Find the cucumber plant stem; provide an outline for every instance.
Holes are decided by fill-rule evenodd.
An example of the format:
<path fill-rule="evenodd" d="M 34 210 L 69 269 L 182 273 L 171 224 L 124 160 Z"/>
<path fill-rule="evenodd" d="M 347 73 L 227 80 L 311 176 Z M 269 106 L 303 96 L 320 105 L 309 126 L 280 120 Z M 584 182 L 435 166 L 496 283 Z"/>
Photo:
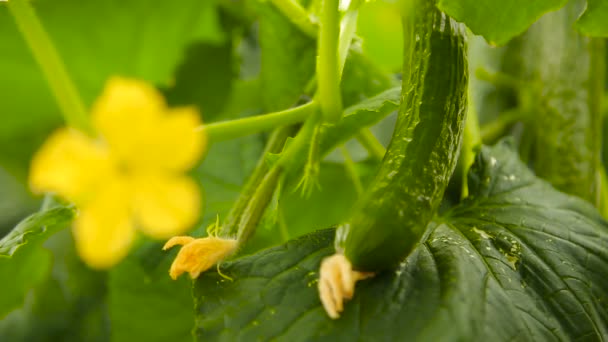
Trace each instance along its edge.
<path fill-rule="evenodd" d="M 358 10 L 361 0 L 351 0 L 348 10 L 341 21 L 341 25 L 340 30 L 338 47 L 339 65 L 338 72 L 341 78 L 348 53 L 357 28 Z"/>
<path fill-rule="evenodd" d="M 475 72 L 475 76 L 479 79 L 490 83 L 497 87 L 501 87 L 513 89 L 518 89 L 524 87 L 524 82 L 506 73 L 498 72 L 493 73 L 483 68 L 478 68 Z"/>
<path fill-rule="evenodd" d="M 377 160 L 382 160 L 385 154 L 386 149 L 378 140 L 374 135 L 368 127 L 359 131 L 355 137 L 358 141 L 368 152 L 371 157 Z"/>
<path fill-rule="evenodd" d="M 281 126 L 293 124 L 303 121 L 318 109 L 318 105 L 314 100 L 303 105 L 285 110 L 271 113 L 254 116 L 240 119 L 226 121 L 202 125 L 199 129 L 205 132 L 211 142 L 216 142 L 228 140 Z"/>
<path fill-rule="evenodd" d="M 237 243 L 239 247 L 249 240 L 273 195 L 277 184 L 282 174 L 296 163 L 297 165 L 297 157 L 306 147 L 313 133 L 316 126 L 320 120 L 320 114 L 317 109 L 307 120 L 294 140 L 284 150 L 279 159 L 266 173 L 260 181 L 258 186 L 254 191 L 247 204 L 243 209 L 242 214 L 236 227 L 232 228 L 236 230 L 236 235 Z"/>
<path fill-rule="evenodd" d="M 342 114 L 342 104 L 340 88 L 340 74 L 338 50 L 340 27 L 339 0 L 321 0 L 321 23 L 319 31 L 316 75 L 318 80 L 318 97 L 324 120 L 325 121 L 334 123 L 340 119 Z"/>
<path fill-rule="evenodd" d="M 345 145 L 342 145 L 340 148 L 342 155 L 344 159 L 344 166 L 347 173 L 350 177 L 353 183 L 356 193 L 360 196 L 363 192 L 363 186 L 360 178 L 357 172 L 355 165 L 349 152 Z"/>
<path fill-rule="evenodd" d="M 463 135 L 463 141 L 461 150 L 462 180 L 461 198 L 464 198 L 468 196 L 468 177 L 467 177 L 469 169 L 473 163 L 475 158 L 475 148 L 482 144 L 482 136 L 480 130 L 479 122 L 476 110 L 472 101 L 472 97 L 469 90 L 467 115 L 465 123 L 465 127 Z"/>
<path fill-rule="evenodd" d="M 239 196 L 232 206 L 228 215 L 222 225 L 220 235 L 224 237 L 232 237 L 236 236 L 240 222 L 245 211 L 261 184 L 269 168 L 266 158 L 268 154 L 273 154 L 280 153 L 287 139 L 296 129 L 295 125 L 290 126 L 283 126 L 278 128 L 273 131 L 269 138 L 265 148 L 254 169 L 243 186 Z M 273 184 L 265 183 L 265 186 L 271 186 L 274 188 Z"/>
<path fill-rule="evenodd" d="M 508 128 L 518 121 L 523 121 L 527 116 L 527 112 L 522 109 L 518 108 L 517 109 L 509 110 L 502 113 L 494 120 L 488 123 L 481 126 L 481 136 L 483 143 L 490 144 L 494 142 L 504 135 Z"/>
<path fill-rule="evenodd" d="M 64 64 L 54 46 L 50 38 L 41 23 L 29 1 L 25 0 L 10 0 L 7 5 L 10 12 L 13 16 L 20 31 L 27 44 L 32 52 L 34 58 L 41 69 L 46 80 L 60 108 L 62 114 L 67 124 L 88 134 L 93 134 L 93 129 L 85 106 L 79 95 L 77 90 L 69 76 Z"/>
<path fill-rule="evenodd" d="M 596 186 L 598 187 L 595 192 L 595 206 L 604 211 L 600 206 L 602 198 L 606 196 L 606 184 L 602 180 L 601 173 L 604 167 L 601 160 L 602 147 L 603 109 L 604 87 L 606 67 L 605 62 L 605 40 L 598 38 L 591 38 L 590 45 L 590 90 L 589 105 L 591 118 L 593 162 L 596 175 Z M 605 218 L 607 213 L 602 212 Z"/>
<path fill-rule="evenodd" d="M 312 38 L 316 38 L 317 34 L 317 26 L 311 19 L 305 8 L 302 7 L 299 3 L 294 0 L 271 0 L 272 2 L 282 14 L 286 17 L 305 34 Z"/>

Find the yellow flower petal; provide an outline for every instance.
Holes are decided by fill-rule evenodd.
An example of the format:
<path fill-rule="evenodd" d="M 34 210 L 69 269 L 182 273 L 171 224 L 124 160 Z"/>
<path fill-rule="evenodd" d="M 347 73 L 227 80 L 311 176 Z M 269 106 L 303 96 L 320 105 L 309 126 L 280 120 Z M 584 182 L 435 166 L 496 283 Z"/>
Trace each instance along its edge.
<path fill-rule="evenodd" d="M 124 184 L 114 182 L 109 184 L 96 196 L 94 201 L 82 208 L 74 223 L 73 231 L 77 250 L 82 259 L 91 267 L 101 269 L 106 269 L 116 264 L 127 255 L 135 236 L 135 230 L 131 222 L 129 214 L 129 197 L 125 190 Z"/>
<path fill-rule="evenodd" d="M 164 239 L 176 235 L 182 234 L 198 220 L 201 203 L 199 189 L 196 183 L 186 176 L 173 176 L 151 175 L 142 175 L 133 181 L 134 198 L 131 204 L 140 229 L 148 236 L 159 239 Z"/>
<path fill-rule="evenodd" d="M 178 241 L 174 241 L 174 244 L 181 244 L 181 242 L 186 242 L 179 252 L 170 269 L 170 275 L 175 281 L 183 272 L 188 272 L 193 279 L 198 277 L 201 273 L 207 270 L 218 262 L 223 260 L 236 249 L 237 241 L 232 239 L 225 239 L 213 237 L 206 237 L 187 242 L 183 238 Z"/>
<path fill-rule="evenodd" d="M 205 132 L 196 129 L 202 124 L 197 110 L 193 107 L 182 107 L 169 110 L 168 113 L 157 132 L 155 146 L 148 147 L 154 150 L 155 157 L 160 166 L 167 170 L 178 171 L 185 171 L 191 169 L 199 159 L 206 146 L 207 141 Z"/>
<path fill-rule="evenodd" d="M 164 169 L 176 171 L 185 171 L 193 166 L 200 157 L 206 141 L 204 134 L 195 130 L 201 123 L 198 113 L 193 107 L 176 108 L 171 110 L 167 109 L 162 96 L 156 89 L 145 83 L 128 79 L 114 78 L 109 81 L 103 94 L 96 102 L 93 108 L 93 117 L 96 127 L 106 140 L 112 150 L 123 163 L 132 168 L 147 168 Z"/>
<path fill-rule="evenodd" d="M 169 239 L 165 244 L 162 249 L 165 250 L 169 249 L 177 245 L 185 245 L 195 240 L 195 238 L 188 236 L 174 236 Z"/>
<path fill-rule="evenodd" d="M 113 174 L 114 168 L 107 149 L 87 136 L 75 130 L 63 128 L 51 135 L 36 154 L 32 160 L 29 180 L 32 191 L 39 193 L 44 192 L 54 192 L 63 197 L 78 204 L 85 202 Z"/>
<path fill-rule="evenodd" d="M 95 127 L 107 142 L 111 150 L 123 161 L 135 158 L 146 150 L 146 142 L 154 140 L 154 135 L 165 110 L 166 106 L 162 95 L 152 86 L 140 81 L 114 77 L 108 81 L 102 94 L 95 102 L 92 109 L 92 117 Z"/>

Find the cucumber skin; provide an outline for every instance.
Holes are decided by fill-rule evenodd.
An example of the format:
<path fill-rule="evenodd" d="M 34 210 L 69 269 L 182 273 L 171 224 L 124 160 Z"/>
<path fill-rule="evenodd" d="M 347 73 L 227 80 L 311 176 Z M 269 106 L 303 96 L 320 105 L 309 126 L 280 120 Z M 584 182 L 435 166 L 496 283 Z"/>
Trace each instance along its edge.
<path fill-rule="evenodd" d="M 401 107 L 393 136 L 377 175 L 366 193 L 355 206 L 353 214 L 348 222 L 338 227 L 335 243 L 336 250 L 343 253 L 358 271 L 377 271 L 394 267 L 406 257 L 420 239 L 427 225 L 437 211 L 450 177 L 456 165 L 464 128 L 467 100 L 467 87 L 468 75 L 466 53 L 466 32 L 464 27 L 437 10 L 431 0 L 414 0 L 415 18 L 411 27 L 404 19 L 405 36 L 404 71 Z"/>
<path fill-rule="evenodd" d="M 549 181 L 553 186 L 562 191 L 585 199 L 597 206 L 599 201 L 599 186 L 601 142 L 601 109 L 595 101 L 603 95 L 603 71 L 594 68 L 592 60 L 595 48 L 592 38 L 583 36 L 572 28 L 585 7 L 585 2 L 581 0 L 569 1 L 561 10 L 546 14 L 520 38 L 519 52 L 522 64 L 517 71 L 519 77 L 529 84 L 536 85 L 531 94 L 525 94 L 531 90 L 524 89 L 519 92 L 522 98 L 528 97 L 533 99 L 532 119 L 528 125 L 535 132 L 534 169 L 537 175 Z M 600 51 L 601 60 L 605 59 Z M 600 83 L 594 82 L 599 77 Z"/>

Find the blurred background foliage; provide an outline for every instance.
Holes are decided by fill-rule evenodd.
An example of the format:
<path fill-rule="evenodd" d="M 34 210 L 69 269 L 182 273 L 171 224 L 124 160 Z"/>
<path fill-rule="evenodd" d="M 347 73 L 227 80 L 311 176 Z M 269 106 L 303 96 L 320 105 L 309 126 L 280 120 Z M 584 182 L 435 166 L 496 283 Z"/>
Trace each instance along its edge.
<path fill-rule="evenodd" d="M 164 93 L 170 105 L 195 105 L 200 108 L 203 121 L 208 123 L 288 108 L 311 96 L 310 82 L 315 68 L 315 42 L 282 16 L 269 0 L 182 0 L 178 2 L 143 0 L 112 1 L 34 0 L 32 3 L 49 33 L 87 105 L 91 105 L 109 76 L 118 75 L 142 79 L 157 85 Z M 0 341 L 190 341 L 194 318 L 189 279 L 170 280 L 167 270 L 176 252 L 161 252 L 162 242 L 142 238 L 126 260 L 108 272 L 96 272 L 85 267 L 76 256 L 69 229 L 64 229 L 45 242 L 45 249 L 25 248 L 14 256 L 28 260 L 18 272 L 0 258 L 0 283 L 16 285 L 0 294 Z M 0 237 L 6 234 L 24 217 L 39 210 L 42 198 L 31 195 L 27 187 L 28 164 L 32 154 L 52 131 L 63 124 L 59 110 L 42 75 L 6 7 L 0 3 L 0 41 L 3 47 L 0 59 Z M 320 185 L 308 198 L 295 191 L 299 175 L 290 174 L 283 180 L 253 238 L 243 252 L 251 253 L 314 230 L 334 225 L 345 218 L 358 195 L 340 152 L 335 150 L 325 158 L 321 166 Z M 357 35 L 345 66 L 342 91 L 345 107 L 373 96 L 399 83 L 402 51 L 401 25 L 395 1 L 368 1 L 361 7 Z M 211 145 L 201 164 L 193 172 L 204 192 L 204 215 L 191 234 L 202 237 L 208 224 L 225 217 L 249 174 L 261 157 L 268 134 L 260 134 Z M 482 38 L 472 36 L 470 42 L 471 98 L 483 125 L 518 105 L 514 91 L 476 78 L 476 70 L 511 71 L 510 45 L 499 48 L 489 47 Z M 354 140 L 345 144 L 354 161 L 357 175 L 364 185 L 369 181 L 378 163 Z M 395 116 L 390 116 L 371 129 L 385 145 L 391 137 Z M 460 177 L 456 176 L 447 197 L 457 201 L 460 196 Z M 315 10 L 317 0 L 302 0 L 301 5 Z M 521 136 L 522 125 L 513 124 L 510 132 Z"/>
<path fill-rule="evenodd" d="M 163 91 L 170 105 L 195 105 L 200 108 L 203 122 L 212 122 L 237 118 L 290 107 L 302 100 L 314 72 L 315 41 L 302 33 L 278 12 L 270 2 L 253 0 L 183 0 L 177 3 L 142 0 L 116 1 L 34 0 L 33 5 L 55 45 L 86 104 L 90 107 L 109 76 L 118 75 L 146 80 Z M 141 239 L 126 260 L 108 272 L 92 271 L 81 263 L 75 253 L 69 229 L 63 229 L 45 242 L 44 249 L 22 248 L 12 257 L 25 259 L 17 272 L 5 259 L 0 259 L 0 282 L 16 285 L 0 294 L 0 341 L 167 341 L 189 341 L 194 318 L 188 278 L 171 281 L 167 272 L 175 253 L 161 252 L 162 242 Z M 47 84 L 6 7 L 0 3 L 0 38 L 3 48 L 0 57 L 0 216 L 0 236 L 7 234 L 21 219 L 41 209 L 42 198 L 31 194 L 27 186 L 28 165 L 32 155 L 51 132 L 64 123 Z M 346 216 L 357 195 L 340 153 L 331 153 L 322 164 L 319 188 L 307 198 L 294 191 L 298 175 L 288 176 L 245 253 L 253 252 L 314 230 L 335 224 Z M 394 2 L 376 1 L 362 7 L 357 41 L 345 67 L 344 103 L 349 105 L 376 94 L 396 84 L 401 64 L 401 27 Z M 207 224 L 226 215 L 246 178 L 261 156 L 267 133 L 213 144 L 193 174 L 203 187 L 205 213 L 193 235 L 203 235 Z M 364 183 L 368 181 L 377 165 L 355 141 L 346 144 L 356 162 L 357 173 Z M 388 118 L 372 130 L 385 143 L 391 138 L 393 118 Z M 302 1 L 303 5 L 314 9 L 315 1 Z"/>

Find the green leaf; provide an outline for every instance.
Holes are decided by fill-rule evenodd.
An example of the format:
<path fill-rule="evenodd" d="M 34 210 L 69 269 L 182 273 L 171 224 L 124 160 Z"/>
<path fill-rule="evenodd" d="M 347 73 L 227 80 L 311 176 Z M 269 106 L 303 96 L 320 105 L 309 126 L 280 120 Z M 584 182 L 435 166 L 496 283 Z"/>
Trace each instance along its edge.
<path fill-rule="evenodd" d="M 608 36 L 608 2 L 601 0 L 587 0 L 587 8 L 575 24 L 576 29 L 581 33 L 590 36 L 604 37 Z"/>
<path fill-rule="evenodd" d="M 370 126 L 378 122 L 389 114 L 397 109 L 400 102 L 401 92 L 401 87 L 394 87 L 379 94 L 349 107 L 345 109 L 344 116 L 337 124 L 323 127 L 320 151 L 324 154 L 350 139 L 363 128 Z"/>
<path fill-rule="evenodd" d="M 357 34 L 362 40 L 362 49 L 366 56 L 367 56 L 385 70 L 391 72 L 396 71 L 400 71 L 403 65 L 403 38 L 401 20 L 398 2 L 379 1 L 369 2 L 365 2 L 361 5 L 357 28 Z"/>
<path fill-rule="evenodd" d="M 191 283 L 188 278 L 184 277 L 175 281 L 170 278 L 168 272 L 171 263 L 178 249 L 169 253 L 161 251 L 161 245 L 157 243 L 147 243 L 110 271 L 108 287 L 109 291 L 108 305 L 111 328 L 111 341 L 115 342 L 148 341 L 192 341 L 191 331 L 194 319 L 190 289 Z"/>
<path fill-rule="evenodd" d="M 264 110 L 269 111 L 281 110 L 293 106 L 303 93 L 305 88 L 313 77 L 315 66 L 315 41 L 305 35 L 278 11 L 270 2 L 258 4 L 259 22 L 259 42 L 261 57 L 261 87 L 265 90 L 262 94 L 264 103 Z"/>
<path fill-rule="evenodd" d="M 45 240 L 54 233 L 66 227 L 74 217 L 75 211 L 74 207 L 56 207 L 49 210 L 38 212 L 28 217 L 21 222 L 0 241 L 0 258 L 5 257 L 11 257 L 21 248 L 28 244 L 31 244 Z"/>
<path fill-rule="evenodd" d="M 71 231 L 66 229 L 61 231 L 49 238 L 45 243 L 43 248 L 38 247 L 33 254 L 40 253 L 45 253 L 45 257 L 35 261 L 42 264 L 45 260 L 52 261 L 52 272 L 45 272 L 44 280 L 37 284 L 29 291 L 22 306 L 12 312 L 0 321 L 0 340 L 4 341 L 19 342 L 35 341 L 40 342 L 51 342 L 55 341 L 70 342 L 88 341 L 93 342 L 105 342 L 109 340 L 109 327 L 107 315 L 106 294 L 106 276 L 105 272 L 94 271 L 83 264 L 76 252 Z M 15 257 L 19 257 L 22 253 L 18 251 Z"/>
<path fill-rule="evenodd" d="M 437 4 L 438 8 L 455 19 L 466 24 L 475 34 L 482 35 L 490 44 L 501 45 L 507 43 L 509 40 L 522 33 L 544 14 L 550 11 L 557 10 L 566 4 L 567 0 L 539 0 L 535 1 L 521 0 L 500 1 L 488 0 L 439 0 Z"/>
<path fill-rule="evenodd" d="M 355 49 L 351 49 L 347 57 L 341 83 L 342 96 L 345 107 L 351 106 L 376 95 L 392 87 L 400 86 L 402 83 L 391 74 L 381 69 L 377 64 Z"/>
<path fill-rule="evenodd" d="M 116 75 L 138 78 L 157 84 L 168 84 L 177 64 L 182 58 L 184 48 L 192 41 L 221 42 L 225 37 L 218 24 L 216 1 L 202 1 L 192 0 L 181 2 L 179 6 L 169 3 L 150 0 L 134 0 L 121 3 L 120 8 L 116 4 L 102 1 L 89 1 L 85 3 L 74 0 L 37 0 L 33 4 L 45 28 L 48 32 L 86 104 L 90 105 L 99 94 L 109 76 Z M 0 163 L 7 165 L 21 173 L 25 172 L 28 160 L 47 134 L 62 123 L 58 108 L 40 71 L 6 7 L 0 3 L 0 40 L 5 48 L 0 56 L 0 92 L 3 96 L 0 107 Z"/>
<path fill-rule="evenodd" d="M 167 91 L 167 100 L 172 105 L 195 105 L 200 109 L 204 122 L 215 121 L 217 116 L 222 113 L 230 94 L 234 73 L 232 62 L 232 45 L 228 43 L 220 45 L 206 43 L 193 45 L 188 51 L 185 61 L 178 69 L 176 76 L 176 85 Z"/>
<path fill-rule="evenodd" d="M 34 286 L 44 280 L 51 266 L 51 258 L 48 251 L 42 248 L 41 244 L 53 234 L 67 226 L 71 221 L 74 215 L 74 208 L 57 207 L 34 214 L 24 220 L 20 223 L 0 241 L 0 280 L 4 285 L 0 294 L 0 317 L 2 317 L 22 303 L 27 292 Z"/>
<path fill-rule="evenodd" d="M 330 320 L 319 303 L 316 285 L 321 258 L 333 253 L 333 230 L 320 231 L 281 246 L 223 264 L 222 271 L 235 279 L 227 282 L 214 272 L 205 273 L 195 284 L 197 321 L 196 334 L 198 340 L 266 340 L 274 338 L 292 341 L 317 340 L 401 340 L 405 338 L 422 341 L 467 340 L 473 341 L 602 339 L 608 332 L 608 248 L 608 225 L 590 205 L 580 199 L 560 193 L 534 175 L 519 159 L 507 142 L 491 147 L 483 147 L 469 176 L 470 197 L 443 217 L 430 224 L 422 242 L 397 269 L 358 283 L 354 299 L 347 303 L 342 318 Z"/>

